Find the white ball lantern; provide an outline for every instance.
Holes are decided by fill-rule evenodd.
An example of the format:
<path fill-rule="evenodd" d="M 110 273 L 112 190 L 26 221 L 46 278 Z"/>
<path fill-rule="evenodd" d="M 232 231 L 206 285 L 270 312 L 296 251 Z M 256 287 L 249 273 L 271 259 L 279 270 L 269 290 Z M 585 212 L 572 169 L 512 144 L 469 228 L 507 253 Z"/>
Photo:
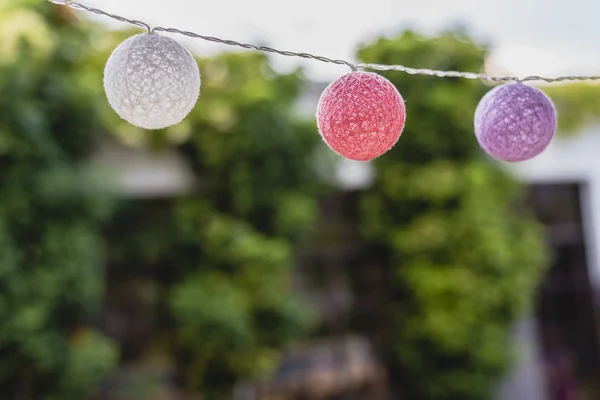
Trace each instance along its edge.
<path fill-rule="evenodd" d="M 181 122 L 193 108 L 200 93 L 200 75 L 198 67 L 192 55 L 181 45 L 173 39 L 153 33 L 145 33 L 130 37 L 117 47 L 108 60 L 104 72 L 104 88 L 110 105 L 121 118 L 136 126 L 146 129 L 161 129 Z"/>

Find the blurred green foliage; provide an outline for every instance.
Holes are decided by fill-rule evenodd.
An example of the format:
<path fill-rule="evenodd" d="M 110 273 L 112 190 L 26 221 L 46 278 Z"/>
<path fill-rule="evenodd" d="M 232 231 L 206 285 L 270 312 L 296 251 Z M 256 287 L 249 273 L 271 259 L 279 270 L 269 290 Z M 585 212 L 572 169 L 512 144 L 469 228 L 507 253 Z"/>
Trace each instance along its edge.
<path fill-rule="evenodd" d="M 90 84 L 86 67 L 91 31 L 71 22 L 71 14 L 59 12 L 57 7 L 47 2 L 18 0 L 0 3 L 0 92 L 0 254 L 0 399 L 81 399 L 91 394 L 117 361 L 116 345 L 92 330 L 90 323 L 100 304 L 103 282 L 103 242 L 101 235 L 102 222 L 109 216 L 112 203 L 99 176 L 81 163 L 94 147 L 94 140 L 100 130 L 97 107 L 103 100 L 99 85 Z"/>
<path fill-rule="evenodd" d="M 103 284 L 102 264 L 107 263 L 108 306 L 120 307 L 119 287 L 132 298 L 142 286 L 148 342 L 134 358 L 136 362 L 160 353 L 176 367 L 176 382 L 203 399 L 229 399 L 234 382 L 267 374 L 277 365 L 280 346 L 307 334 L 316 317 L 293 291 L 292 272 L 298 247 L 311 233 L 322 188 L 316 177 L 314 154 L 320 140 L 312 121 L 305 121 L 293 112 L 304 82 L 301 73 L 276 74 L 264 55 L 248 52 L 198 60 L 203 76 L 202 94 L 194 111 L 179 125 L 153 133 L 138 129 L 119 119 L 108 107 L 101 88 L 102 67 L 110 51 L 129 33 L 101 34 L 89 25 L 76 22 L 68 9 L 37 0 L 0 1 L 0 114 L 0 380 L 0 398 L 81 400 L 93 393 L 117 362 L 117 345 L 89 327 L 99 307 Z M 507 362 L 504 345 L 511 322 L 527 307 L 543 266 L 543 249 L 537 227 L 518 204 L 519 187 L 491 161 L 483 157 L 473 136 L 472 113 L 486 88 L 478 82 L 387 73 L 406 99 L 409 115 L 406 130 L 395 149 L 373 163 L 377 170 L 376 185 L 362 195 L 362 228 L 369 239 L 387 255 L 394 270 L 395 341 L 391 355 L 395 383 L 416 399 L 484 399 Z M 175 148 L 193 171 L 198 183 L 193 192 L 166 200 L 127 200 L 116 209 L 105 188 L 106 180 L 84 164 L 105 129 L 127 145 L 159 152 Z M 366 62 L 398 63 L 444 69 L 479 70 L 485 53 L 461 34 L 451 33 L 429 40 L 408 32 L 399 38 L 383 39 L 359 51 Z M 102 233 L 110 241 L 105 259 Z"/>
<path fill-rule="evenodd" d="M 521 192 L 509 175 L 479 149 L 473 133 L 473 113 L 480 99 L 488 88 L 476 81 L 419 76 L 391 72 L 384 75 L 397 86 L 406 101 L 408 116 L 406 128 L 397 145 L 388 153 L 373 163 L 377 172 L 375 186 L 362 195 L 362 229 L 382 254 L 387 254 L 394 279 L 393 289 L 394 341 L 390 355 L 392 382 L 409 398 L 424 400 L 461 400 L 490 398 L 510 356 L 506 350 L 509 331 L 513 323 L 530 305 L 544 266 L 544 247 L 538 226 L 520 204 Z M 483 66 L 485 52 L 460 32 L 449 32 L 434 38 L 424 38 L 410 31 L 397 37 L 379 40 L 359 50 L 359 56 L 364 62 L 413 65 L 437 69 L 477 71 Z"/>
<path fill-rule="evenodd" d="M 294 246 L 301 242 L 310 231 L 317 214 L 317 198 L 320 188 L 315 179 L 311 159 L 314 147 L 320 142 L 313 126 L 295 115 L 293 110 L 304 81 L 299 73 L 275 74 L 264 55 L 252 53 L 222 55 L 212 59 L 199 59 L 203 82 L 202 95 L 195 109 L 181 125 L 156 132 L 145 132 L 145 139 L 134 130 L 123 131 L 123 140 L 142 139 L 136 144 L 157 148 L 180 143 L 178 148 L 199 181 L 195 192 L 162 202 L 131 201 L 118 215 L 108 235 L 111 239 L 111 281 L 152 279 L 161 296 L 151 306 L 159 317 L 154 323 L 149 353 L 160 351 L 171 354 L 180 379 L 188 390 L 211 399 L 229 399 L 235 383 L 241 379 L 265 376 L 278 365 L 278 348 L 307 333 L 314 320 L 312 312 L 300 298 L 292 294 L 292 268 L 295 264 Z"/>
<path fill-rule="evenodd" d="M 600 97 L 598 94 L 600 87 L 597 83 L 580 82 L 555 85 L 549 85 L 543 88 L 544 92 L 550 96 L 554 103 L 557 110 L 559 126 L 559 133 L 566 134 L 572 134 L 577 133 L 580 129 L 592 124 L 600 119 Z"/>
<path fill-rule="evenodd" d="M 78 21 L 69 9 L 34 0 L 22 0 L 0 3 L 1 38 L 0 84 L 4 95 L 0 101 L 0 249 L 0 398 L 84 399 L 96 391 L 103 378 L 116 366 L 118 353 L 115 344 L 88 327 L 91 318 L 99 309 L 104 279 L 102 265 L 108 262 L 108 305 L 118 293 L 115 289 L 130 282 L 150 282 L 158 297 L 151 300 L 153 320 L 150 343 L 141 359 L 158 352 L 173 358 L 178 380 L 189 390 L 207 398 L 230 398 L 234 382 L 247 377 L 263 376 L 277 365 L 279 347 L 307 332 L 314 322 L 314 314 L 292 291 L 291 268 L 295 263 L 293 248 L 310 230 L 316 216 L 319 185 L 314 180 L 310 157 L 318 139 L 310 122 L 303 121 L 292 112 L 304 82 L 299 72 L 279 75 L 270 68 L 267 57 L 253 53 L 225 55 L 209 60 L 198 60 L 203 73 L 203 95 L 193 113 L 182 124 L 157 132 L 142 131 L 119 119 L 109 108 L 102 92 L 102 68 L 109 53 L 129 32 L 110 34 Z M 196 174 L 199 184 L 196 193 L 175 198 L 156 207 L 152 201 L 134 200 L 121 202 L 113 215 L 115 205 L 104 189 L 106 179 L 84 164 L 105 129 L 128 145 L 158 152 L 177 147 Z M 104 254 L 102 232 L 110 240 L 108 254 Z M 108 216 L 112 223 L 103 228 Z M 135 293 L 135 283 L 128 290 Z"/>

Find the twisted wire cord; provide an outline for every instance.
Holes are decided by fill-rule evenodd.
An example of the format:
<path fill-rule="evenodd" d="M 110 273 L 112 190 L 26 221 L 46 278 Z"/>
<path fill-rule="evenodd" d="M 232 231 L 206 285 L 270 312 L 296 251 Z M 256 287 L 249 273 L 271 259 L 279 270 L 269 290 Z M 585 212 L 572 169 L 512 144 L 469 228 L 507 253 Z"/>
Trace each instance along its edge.
<path fill-rule="evenodd" d="M 304 52 L 296 52 L 276 49 L 271 47 L 254 45 L 216 37 L 203 35 L 197 33 L 166 27 L 151 27 L 145 22 L 120 16 L 70 0 L 47 0 L 52 3 L 69 7 L 75 10 L 80 10 L 103 16 L 145 29 L 149 32 L 165 32 L 178 34 L 211 42 L 258 51 L 277 54 L 285 56 L 316 60 L 322 62 L 349 66 L 353 72 L 359 69 L 365 69 L 383 71 L 399 71 L 413 75 L 423 75 L 447 78 L 459 78 L 481 80 L 489 82 L 512 82 L 543 81 L 549 83 L 568 81 L 600 81 L 600 76 L 563 76 L 551 78 L 533 75 L 522 78 L 511 76 L 494 76 L 482 73 L 425 69 L 427 68 L 414 68 L 401 65 L 393 65 L 362 63 L 354 64 L 346 60 L 336 59 Z"/>
<path fill-rule="evenodd" d="M 198 38 L 207 41 L 233 46 L 264 52 L 273 53 L 285 56 L 305 58 L 306 59 L 314 59 L 323 62 L 341 65 L 345 65 L 349 67 L 354 71 L 357 71 L 357 66 L 347 61 L 338 59 L 332 59 L 327 57 L 315 55 L 308 53 L 303 53 L 281 50 L 265 46 L 260 46 L 238 42 L 236 41 L 201 35 L 196 33 L 181 30 L 173 28 L 156 27 L 150 30 L 153 32 L 160 31 L 179 34 L 194 38 Z"/>

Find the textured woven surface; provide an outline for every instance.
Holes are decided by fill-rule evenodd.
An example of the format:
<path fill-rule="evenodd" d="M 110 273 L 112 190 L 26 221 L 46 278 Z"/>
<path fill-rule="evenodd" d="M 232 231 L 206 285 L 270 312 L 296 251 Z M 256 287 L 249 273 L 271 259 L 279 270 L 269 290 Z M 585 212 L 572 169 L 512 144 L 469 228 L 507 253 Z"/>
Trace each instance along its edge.
<path fill-rule="evenodd" d="M 119 116 L 134 125 L 148 129 L 160 129 L 180 122 L 193 108 L 199 95 L 200 87 L 200 76 L 197 64 L 189 52 L 175 40 L 152 33 L 145 33 L 128 38 L 111 55 L 106 65 L 104 75 L 104 86 L 109 103 Z"/>
<path fill-rule="evenodd" d="M 536 88 L 519 83 L 513 83 L 496 87 L 486 94 L 479 103 L 475 115 L 475 132 L 480 145 L 488 154 L 497 159 L 512 162 L 522 161 L 533 158 L 539 154 L 548 146 L 556 131 L 556 114 L 554 106 L 549 98 L 542 92 Z"/>
<path fill-rule="evenodd" d="M 405 122 L 406 114 L 404 102 L 400 94 L 394 86 L 386 79 L 377 74 L 369 72 L 352 72 L 331 83 L 322 94 L 317 109 L 317 122 L 320 134 L 329 147 L 337 153 L 351 160 L 365 161 L 370 160 L 383 154 L 393 147 L 401 135 Z"/>

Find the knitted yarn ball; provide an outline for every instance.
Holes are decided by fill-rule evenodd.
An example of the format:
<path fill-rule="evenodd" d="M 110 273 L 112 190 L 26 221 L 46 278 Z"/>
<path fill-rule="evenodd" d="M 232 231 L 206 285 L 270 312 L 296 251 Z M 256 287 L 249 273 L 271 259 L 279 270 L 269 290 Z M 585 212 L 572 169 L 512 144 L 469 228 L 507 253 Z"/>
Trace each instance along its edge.
<path fill-rule="evenodd" d="M 488 92 L 481 100 L 476 110 L 475 117 L 475 133 L 480 146 L 491 156 L 501 161 L 516 162 L 530 159 L 541 153 L 549 144 L 555 134 L 557 122 L 555 109 L 551 100 L 539 89 L 518 82 L 499 86 Z"/>
<path fill-rule="evenodd" d="M 392 83 L 376 73 L 355 71 L 348 74 L 331 83 L 321 95 L 316 114 L 319 131 L 326 144 L 335 152 L 351 160 L 368 161 L 385 153 L 393 147 L 400 137 L 405 123 L 406 115 L 404 100 Z"/>
<path fill-rule="evenodd" d="M 176 124 L 183 120 L 193 108 L 199 95 L 200 87 L 200 75 L 198 67 L 192 55 L 175 40 L 153 33 L 145 33 L 130 37 L 117 47 L 108 60 L 104 72 L 104 87 L 110 105 L 121 118 L 136 126 L 147 129 L 159 129 Z"/>

